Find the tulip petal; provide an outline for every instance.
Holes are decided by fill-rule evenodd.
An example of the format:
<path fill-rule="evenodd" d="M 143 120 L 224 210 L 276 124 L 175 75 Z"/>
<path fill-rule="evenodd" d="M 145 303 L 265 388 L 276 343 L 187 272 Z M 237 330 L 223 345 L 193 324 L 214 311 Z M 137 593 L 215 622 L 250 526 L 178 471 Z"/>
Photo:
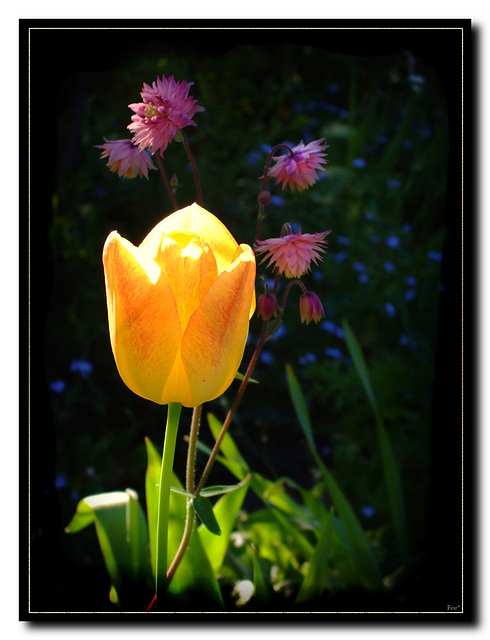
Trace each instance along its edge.
<path fill-rule="evenodd" d="M 181 329 L 177 308 L 172 291 L 158 265 L 145 254 L 116 232 L 111 232 L 104 246 L 103 255 L 111 345 L 119 373 L 125 384 L 135 393 L 158 404 L 163 404 L 162 393 L 179 350 Z"/>
<path fill-rule="evenodd" d="M 175 385 L 179 385 L 181 391 L 186 384 L 188 396 L 180 401 L 186 406 L 194 406 L 213 399 L 225 392 L 232 382 L 242 359 L 248 333 L 251 300 L 253 296 L 255 276 L 255 261 L 253 251 L 247 246 L 226 271 L 222 272 L 203 298 L 200 305 L 190 319 L 183 336 L 179 361 L 175 362 L 173 370 L 163 394 L 164 402 L 173 397 L 176 391 Z"/>
<path fill-rule="evenodd" d="M 219 274 L 233 262 L 238 244 L 229 231 L 219 219 L 199 205 L 195 203 L 170 215 L 157 224 L 142 242 L 140 248 L 154 258 L 157 254 L 161 243 L 162 235 L 166 235 L 173 231 L 189 232 L 196 235 L 208 243 L 215 257 Z"/>

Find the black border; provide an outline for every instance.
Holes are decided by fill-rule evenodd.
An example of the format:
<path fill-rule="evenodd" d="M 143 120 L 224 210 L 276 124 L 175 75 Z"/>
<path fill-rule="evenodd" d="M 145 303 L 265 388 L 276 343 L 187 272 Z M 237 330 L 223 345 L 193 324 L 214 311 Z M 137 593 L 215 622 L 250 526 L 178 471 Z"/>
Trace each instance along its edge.
<path fill-rule="evenodd" d="M 43 380 L 42 320 L 46 313 L 42 294 L 51 278 L 49 258 L 39 251 L 46 239 L 47 230 L 42 218 L 33 216 L 33 207 L 49 212 L 53 177 L 50 171 L 54 164 L 54 141 L 45 134 L 50 125 L 49 87 L 54 86 L 59 78 L 77 68 L 101 68 L 112 65 L 123 54 L 112 46 L 115 29 L 132 29 L 129 49 L 144 45 L 149 30 L 162 29 L 183 47 L 196 46 L 198 33 L 206 44 L 219 52 L 240 42 L 301 42 L 352 55 L 380 55 L 406 48 L 436 69 L 447 96 L 450 122 L 450 172 L 446 221 L 452 238 L 445 250 L 445 279 L 465 285 L 465 314 L 471 313 L 471 301 L 477 256 L 466 249 L 462 265 L 463 231 L 465 246 L 473 243 L 475 231 L 468 180 L 464 196 L 461 190 L 463 174 L 470 175 L 472 130 L 471 82 L 474 39 L 470 20 L 182 20 L 43 20 L 19 20 L 20 62 L 20 122 L 30 122 L 30 132 L 23 125 L 20 132 L 20 148 L 25 152 L 30 141 L 31 156 L 20 153 L 20 366 L 20 466 L 21 498 L 20 521 L 20 619 L 30 621 L 83 622 L 116 621 L 114 614 L 94 613 L 29 613 L 28 608 L 28 511 L 34 507 L 28 495 L 26 450 L 48 450 L 55 433 L 45 430 L 38 415 L 50 415 L 47 395 L 40 394 L 41 404 L 33 405 L 35 380 Z M 439 575 L 434 577 L 434 588 L 450 579 L 446 569 L 448 557 L 462 545 L 460 522 L 465 528 L 463 613 L 458 615 L 411 613 L 298 613 L 226 614 L 198 613 L 152 614 L 145 622 L 187 623 L 195 621 L 301 623 L 441 622 L 450 624 L 475 621 L 475 557 L 473 552 L 475 531 L 470 506 L 476 495 L 475 464 L 466 462 L 464 475 L 465 518 L 453 496 L 463 496 L 462 477 L 453 471 L 461 469 L 462 451 L 457 447 L 451 449 L 439 468 L 432 492 L 434 511 L 432 550 L 439 562 Z M 475 399 L 472 371 L 473 342 L 466 331 L 462 345 L 462 288 L 455 286 L 442 300 L 437 362 L 439 375 L 434 398 L 434 448 L 449 438 L 462 443 L 460 423 L 441 420 L 441 415 L 462 415 L 462 382 L 457 371 L 464 371 L 465 389 L 472 388 L 471 397 L 465 403 L 464 437 L 466 457 L 474 453 L 473 407 Z M 30 174 L 31 164 L 41 151 L 44 171 L 41 181 Z M 439 522 L 441 510 L 452 514 L 451 529 L 455 534 L 447 536 L 448 521 Z M 141 614 L 119 614 L 118 622 L 141 621 Z M 29 42 L 29 29 L 45 36 L 42 43 Z M 462 98 L 465 104 L 464 149 L 461 145 L 463 129 Z M 455 29 L 461 32 L 461 48 L 454 38 Z M 448 380 L 448 364 L 455 375 Z M 43 459 L 48 474 L 51 461 Z M 85 30 L 95 28 L 88 39 Z M 454 354 L 449 364 L 447 353 Z"/>

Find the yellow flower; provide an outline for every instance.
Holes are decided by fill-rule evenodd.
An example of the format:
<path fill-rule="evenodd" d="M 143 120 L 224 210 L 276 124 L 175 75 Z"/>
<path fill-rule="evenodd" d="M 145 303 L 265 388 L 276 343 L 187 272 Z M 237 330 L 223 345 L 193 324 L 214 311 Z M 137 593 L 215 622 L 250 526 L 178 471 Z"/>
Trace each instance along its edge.
<path fill-rule="evenodd" d="M 104 244 L 103 257 L 111 345 L 120 377 L 133 392 L 158 404 L 179 403 L 189 408 L 221 396 L 233 381 L 243 356 L 250 320 L 255 308 L 255 257 L 250 246 L 237 243 L 226 227 L 213 215 L 198 205 L 194 204 L 172 214 L 160 221 L 137 248 L 114 230 Z"/>

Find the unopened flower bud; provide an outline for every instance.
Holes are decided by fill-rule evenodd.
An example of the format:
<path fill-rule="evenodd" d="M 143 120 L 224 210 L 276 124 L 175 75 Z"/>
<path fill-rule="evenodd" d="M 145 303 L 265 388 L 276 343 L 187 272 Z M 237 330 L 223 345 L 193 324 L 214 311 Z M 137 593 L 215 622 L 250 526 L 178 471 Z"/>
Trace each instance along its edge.
<path fill-rule="evenodd" d="M 308 324 L 312 321 L 316 323 L 320 321 L 325 315 L 324 309 L 319 298 L 314 292 L 309 291 L 300 297 L 300 312 L 301 322 Z"/>
<path fill-rule="evenodd" d="M 270 204 L 271 200 L 271 196 L 270 192 L 266 191 L 262 191 L 259 195 L 258 197 L 258 201 L 260 205 L 266 206 Z"/>
<path fill-rule="evenodd" d="M 175 175 L 175 172 L 170 180 L 170 185 L 172 189 L 176 189 L 178 187 L 179 183 L 176 173 Z"/>
<path fill-rule="evenodd" d="M 277 312 L 278 305 L 276 296 L 269 292 L 268 286 L 266 284 L 266 289 L 264 293 L 259 297 L 258 304 L 258 313 L 266 322 L 270 320 L 272 316 L 276 316 Z"/>

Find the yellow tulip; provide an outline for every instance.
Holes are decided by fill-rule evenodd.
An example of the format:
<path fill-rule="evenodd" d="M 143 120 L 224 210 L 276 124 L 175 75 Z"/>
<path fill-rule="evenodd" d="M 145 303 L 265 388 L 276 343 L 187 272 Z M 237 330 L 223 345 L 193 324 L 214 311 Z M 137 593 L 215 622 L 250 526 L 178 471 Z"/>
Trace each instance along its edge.
<path fill-rule="evenodd" d="M 255 309 L 255 256 L 250 246 L 237 243 L 226 227 L 214 215 L 194 203 L 170 215 L 158 223 L 137 248 L 114 230 L 105 241 L 103 256 L 111 346 L 119 373 L 125 384 L 135 393 L 158 404 L 179 403 L 187 407 L 197 406 L 223 394 L 234 379 L 242 358 L 248 333 L 249 321 Z"/>

